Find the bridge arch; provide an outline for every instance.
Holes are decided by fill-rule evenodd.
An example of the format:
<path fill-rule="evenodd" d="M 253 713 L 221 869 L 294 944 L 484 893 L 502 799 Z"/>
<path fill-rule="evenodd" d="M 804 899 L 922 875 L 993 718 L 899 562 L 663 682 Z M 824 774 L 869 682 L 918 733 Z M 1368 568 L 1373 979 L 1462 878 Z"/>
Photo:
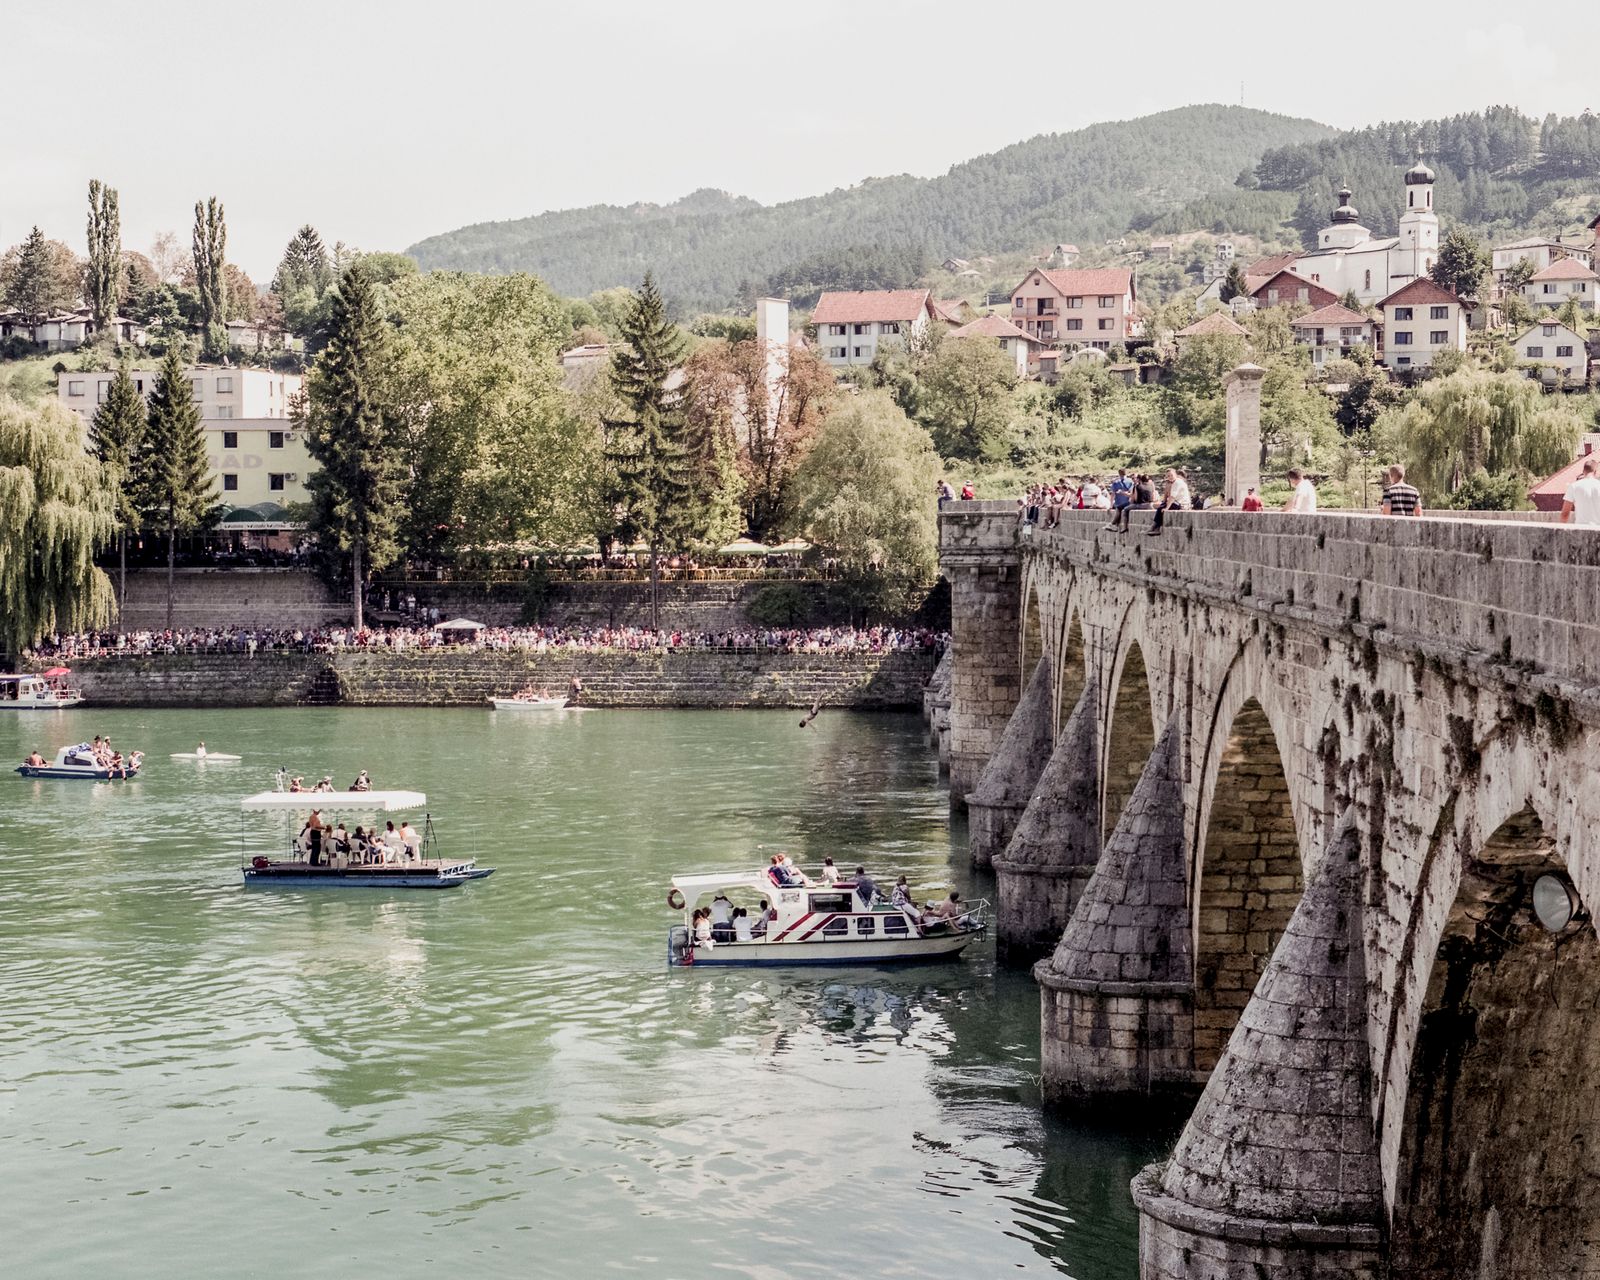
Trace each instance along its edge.
<path fill-rule="evenodd" d="M 1023 610 L 1019 656 L 1019 691 L 1028 684 L 1039 661 L 1051 648 L 1052 637 L 1047 635 L 1045 625 L 1046 616 L 1042 598 L 1042 585 L 1038 573 L 1029 573 L 1023 584 Z"/>
<path fill-rule="evenodd" d="M 1082 610 L 1070 596 L 1065 607 L 1055 668 L 1054 693 L 1056 701 L 1056 736 L 1059 741 L 1060 734 L 1089 681 L 1088 656 L 1084 641 Z"/>
<path fill-rule="evenodd" d="M 1287 720 L 1262 673 L 1260 652 L 1249 646 L 1238 655 L 1223 680 L 1204 742 L 1201 796 L 1190 876 L 1194 974 L 1194 1066 L 1209 1073 L 1220 1057 L 1303 893 L 1306 858 L 1300 834 L 1305 825 L 1285 745 L 1292 746 Z"/>
<path fill-rule="evenodd" d="M 1124 616 L 1114 657 L 1105 712 L 1102 718 L 1104 729 L 1100 745 L 1102 786 L 1101 846 L 1108 840 L 1155 746 L 1156 728 L 1155 701 L 1147 658 L 1139 636 L 1143 612 L 1133 605 Z"/>

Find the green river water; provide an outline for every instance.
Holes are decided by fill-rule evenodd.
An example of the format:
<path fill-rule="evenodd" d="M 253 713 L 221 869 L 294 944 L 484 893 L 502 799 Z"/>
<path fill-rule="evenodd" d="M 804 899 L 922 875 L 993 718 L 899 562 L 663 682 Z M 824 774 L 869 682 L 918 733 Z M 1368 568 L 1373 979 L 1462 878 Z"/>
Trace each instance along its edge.
<path fill-rule="evenodd" d="M 970 1280 L 1016 1273 L 1122 1280 L 1137 1276 L 1137 1222 L 1126 1184 L 1163 1142 L 1065 1125 L 1038 1108 L 1038 994 L 1027 974 L 996 968 L 990 940 L 955 962 L 905 970 L 667 970 L 665 884 L 672 871 L 747 866 L 757 845 L 790 849 L 802 867 L 864 861 L 884 884 L 900 871 L 927 897 L 954 887 L 992 899 L 993 884 L 973 875 L 917 718 L 827 713 L 802 732 L 796 712 L 590 712 L 568 715 L 441 710 L 77 711 L 0 718 L 0 760 L 102 734 L 148 753 L 146 777 L 124 785 L 0 778 L 0 1271 L 10 1277 L 530 1277 L 573 1273 L 661 1277 L 949 1276 Z M 445 854 L 474 855 L 497 875 L 449 892 L 244 890 L 239 875 L 242 794 L 269 788 L 277 765 L 346 785 L 364 767 L 379 787 L 424 789 Z M 169 761 L 201 738 L 240 764 Z M 251 817 L 243 830 L 270 851 L 276 818 Z"/>

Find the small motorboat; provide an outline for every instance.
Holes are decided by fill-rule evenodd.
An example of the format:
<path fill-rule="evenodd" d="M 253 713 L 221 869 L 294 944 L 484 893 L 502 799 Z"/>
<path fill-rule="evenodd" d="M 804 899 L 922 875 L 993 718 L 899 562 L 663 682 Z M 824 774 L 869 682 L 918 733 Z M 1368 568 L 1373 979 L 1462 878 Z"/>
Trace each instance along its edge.
<path fill-rule="evenodd" d="M 64 667 L 55 667 L 37 675 L 23 674 L 0 675 L 0 709 L 7 708 L 25 710 L 64 709 L 82 704 L 82 693 L 68 684 L 71 669 Z"/>
<path fill-rule="evenodd" d="M 116 781 L 134 778 L 139 775 L 144 753 L 134 752 L 128 757 L 124 766 L 114 769 L 100 764 L 90 743 L 80 743 L 62 748 L 51 763 L 31 764 L 26 763 L 17 767 L 16 772 L 28 778 L 81 779 L 95 781 Z"/>
<path fill-rule="evenodd" d="M 450 859 L 436 855 L 437 840 L 430 817 L 425 816 L 421 836 L 410 851 L 398 844 L 377 845 L 369 851 L 335 848 L 331 829 L 343 814 L 373 815 L 423 808 L 428 801 L 422 792 L 369 790 L 360 792 L 262 792 L 241 801 L 241 813 L 279 813 L 291 817 L 286 857 L 247 853 L 241 871 L 245 885 L 302 888 L 449 888 L 492 875 L 494 868 L 477 868 L 474 859 Z M 314 839 L 304 826 L 312 811 L 329 816 L 326 831 Z"/>
<path fill-rule="evenodd" d="M 523 697 L 515 696 L 508 698 L 492 697 L 488 700 L 494 710 L 523 711 L 540 711 L 568 709 L 568 699 L 562 696 Z"/>
<path fill-rule="evenodd" d="M 986 932 L 987 901 L 966 904 L 962 914 L 949 918 L 891 906 L 877 899 L 869 907 L 860 900 L 854 881 L 800 886 L 778 886 L 766 870 L 674 875 L 667 898 L 668 906 L 683 913 L 684 923 L 670 927 L 668 938 L 668 963 L 673 966 L 728 965 L 844 965 L 873 966 L 952 959 Z M 764 920 L 756 919 L 757 933 L 747 941 L 730 939 L 696 942 L 692 918 L 697 905 L 720 894 L 746 910 L 747 918 L 758 913 L 761 900 L 769 904 Z"/>

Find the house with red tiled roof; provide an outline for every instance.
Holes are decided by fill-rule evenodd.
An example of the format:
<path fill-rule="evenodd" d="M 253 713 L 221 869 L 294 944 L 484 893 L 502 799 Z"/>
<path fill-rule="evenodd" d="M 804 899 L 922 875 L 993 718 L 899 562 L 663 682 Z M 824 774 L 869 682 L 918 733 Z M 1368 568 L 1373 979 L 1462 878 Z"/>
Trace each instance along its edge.
<path fill-rule="evenodd" d="M 1431 367 L 1437 352 L 1448 349 L 1465 351 L 1468 324 L 1464 305 L 1457 295 L 1426 277 L 1421 277 L 1396 290 L 1379 303 L 1385 331 L 1385 364 L 1396 372 Z"/>
<path fill-rule="evenodd" d="M 1574 257 L 1563 257 L 1532 275 L 1520 288 L 1525 301 L 1535 309 L 1549 308 L 1558 309 L 1570 300 L 1576 300 L 1581 308 L 1591 312 L 1595 310 L 1597 291 L 1600 279 L 1592 269 Z"/>
<path fill-rule="evenodd" d="M 1307 305 L 1318 308 L 1337 302 L 1339 296 L 1325 287 L 1288 269 L 1280 269 L 1250 291 L 1250 298 L 1260 307 Z"/>
<path fill-rule="evenodd" d="M 882 342 L 902 343 L 923 331 L 935 316 L 929 290 L 824 292 L 821 296 L 811 318 L 817 332 L 819 353 L 826 362 L 837 367 L 870 364 Z"/>
<path fill-rule="evenodd" d="M 1133 273 L 1126 268 L 1074 269 L 1035 268 L 1012 290 L 1010 321 L 1042 345 L 1104 350 L 1126 344 L 1129 338 L 1139 336 L 1140 328 L 1134 314 L 1136 295 Z"/>
<path fill-rule="evenodd" d="M 1038 347 L 1037 342 L 1025 332 L 1003 316 L 992 313 L 959 328 L 949 335 L 953 339 L 985 339 L 997 343 L 1000 349 L 1014 364 L 1019 376 L 1026 378 Z"/>
<path fill-rule="evenodd" d="M 965 325 L 974 319 L 976 314 L 971 304 L 964 299 L 930 299 L 930 308 L 934 318 L 954 327 Z"/>
<path fill-rule="evenodd" d="M 1248 330 L 1238 323 L 1224 310 L 1215 310 L 1173 334 L 1173 340 L 1180 352 L 1190 340 L 1215 336 L 1248 338 Z"/>
<path fill-rule="evenodd" d="M 1371 317 L 1335 302 L 1293 319 L 1290 323 L 1297 343 L 1310 348 L 1314 367 L 1320 368 L 1329 360 L 1349 357 L 1353 347 L 1365 346 L 1377 356 L 1379 344 L 1378 337 L 1380 328 Z"/>

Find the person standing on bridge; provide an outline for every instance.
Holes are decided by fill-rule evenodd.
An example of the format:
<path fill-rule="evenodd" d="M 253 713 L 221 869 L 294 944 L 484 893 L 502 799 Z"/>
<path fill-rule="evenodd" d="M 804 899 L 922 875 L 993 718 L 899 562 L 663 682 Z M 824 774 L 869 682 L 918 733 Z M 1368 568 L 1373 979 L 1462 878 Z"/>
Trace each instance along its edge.
<path fill-rule="evenodd" d="M 1388 483 L 1382 494 L 1381 509 L 1384 514 L 1402 516 L 1420 516 L 1422 512 L 1422 503 L 1419 490 L 1405 482 L 1405 468 L 1399 464 L 1393 464 L 1387 469 L 1386 476 Z"/>
<path fill-rule="evenodd" d="M 1285 513 L 1308 514 L 1315 514 L 1317 509 L 1317 496 L 1314 484 L 1299 468 L 1292 468 L 1286 473 L 1291 486 L 1291 494 L 1284 508 Z"/>
<path fill-rule="evenodd" d="M 1565 493 L 1561 513 L 1561 523 L 1574 523 L 1591 526 L 1600 524 L 1600 478 L 1596 478 L 1597 460 L 1593 455 L 1584 459 L 1579 479 L 1570 486 Z"/>

